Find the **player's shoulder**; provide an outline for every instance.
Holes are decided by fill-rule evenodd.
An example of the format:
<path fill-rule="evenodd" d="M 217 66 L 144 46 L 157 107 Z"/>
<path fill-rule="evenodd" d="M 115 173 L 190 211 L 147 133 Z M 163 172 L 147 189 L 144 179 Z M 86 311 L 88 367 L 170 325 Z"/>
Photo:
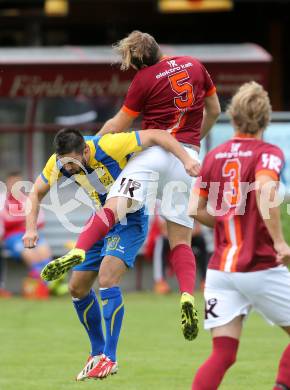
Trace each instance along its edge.
<path fill-rule="evenodd" d="M 229 151 L 231 149 L 231 145 L 234 143 L 232 138 L 229 140 L 215 147 L 207 153 L 206 157 L 210 158 L 214 158 L 221 153 Z"/>
<path fill-rule="evenodd" d="M 284 154 L 281 148 L 278 146 L 274 144 L 267 142 L 263 140 L 257 140 L 257 150 L 259 154 L 266 153 L 274 154 L 282 158 L 284 158 Z"/>
<path fill-rule="evenodd" d="M 93 145 L 96 147 L 99 145 L 100 139 L 104 137 L 103 135 L 103 137 L 97 134 L 96 135 L 86 136 L 84 136 L 84 141 L 85 139 L 86 144 L 90 146 Z"/>
<path fill-rule="evenodd" d="M 219 161 L 224 161 L 224 159 L 229 158 L 230 155 L 235 151 L 233 148 L 233 144 L 237 143 L 237 140 L 236 142 L 233 138 L 215 147 L 208 152 L 205 156 L 203 161 L 203 165 L 206 169 L 213 166 L 214 162 Z"/>
<path fill-rule="evenodd" d="M 119 133 L 109 133 L 102 136 L 96 137 L 94 143 L 95 141 L 96 156 L 97 154 L 100 158 L 100 153 L 103 154 L 117 155 L 119 154 L 119 150 L 129 143 L 133 137 L 134 141 L 136 138 L 135 132 L 121 132 Z"/>
<path fill-rule="evenodd" d="M 57 160 L 56 153 L 53 153 L 49 158 L 47 161 L 46 166 L 52 167 L 57 164 Z"/>
<path fill-rule="evenodd" d="M 101 137 L 100 135 L 96 134 L 95 135 L 85 136 L 84 137 L 85 142 L 88 143 L 90 141 L 98 142 Z"/>

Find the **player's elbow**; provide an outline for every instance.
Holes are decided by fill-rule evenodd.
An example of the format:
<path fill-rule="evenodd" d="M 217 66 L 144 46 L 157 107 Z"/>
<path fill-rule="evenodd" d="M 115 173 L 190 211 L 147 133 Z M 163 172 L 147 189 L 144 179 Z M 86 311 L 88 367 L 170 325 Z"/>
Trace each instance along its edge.
<path fill-rule="evenodd" d="M 218 119 L 219 115 L 221 114 L 221 110 L 220 105 L 217 105 L 213 106 L 207 109 L 206 110 L 207 115 L 208 115 L 214 119 Z"/>
<path fill-rule="evenodd" d="M 219 100 L 216 94 L 213 94 L 215 95 L 206 98 L 205 101 L 205 110 L 206 114 L 215 119 L 217 119 L 221 113 L 221 109 L 220 105 Z"/>
<path fill-rule="evenodd" d="M 170 137 L 170 134 L 165 131 L 161 130 L 146 130 L 138 133 L 141 137 L 141 142 L 144 147 L 157 146 L 155 145 L 163 146 L 164 142 L 167 137 Z"/>
<path fill-rule="evenodd" d="M 121 122 L 120 124 L 117 118 L 113 118 L 109 120 L 108 120 L 106 124 L 106 128 L 110 129 L 110 132 L 113 133 L 117 133 L 121 132 L 125 130 Z"/>

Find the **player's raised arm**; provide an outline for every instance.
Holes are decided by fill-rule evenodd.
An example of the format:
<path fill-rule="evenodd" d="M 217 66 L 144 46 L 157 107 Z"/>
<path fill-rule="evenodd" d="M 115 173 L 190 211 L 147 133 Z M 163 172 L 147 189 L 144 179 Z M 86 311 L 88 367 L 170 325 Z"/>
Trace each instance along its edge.
<path fill-rule="evenodd" d="M 116 133 L 123 132 L 129 129 L 134 121 L 134 117 L 130 116 L 129 114 L 122 110 L 120 110 L 114 117 L 110 119 L 106 122 L 98 133 L 98 135 L 104 135 L 110 133 Z"/>
<path fill-rule="evenodd" d="M 24 248 L 31 248 L 35 247 L 38 239 L 37 226 L 37 222 L 39 211 L 40 205 L 43 198 L 46 195 L 50 188 L 49 184 L 44 182 L 40 175 L 36 180 L 30 193 L 28 199 L 26 206 L 27 207 L 26 224 L 26 231 L 23 237 Z"/>
<path fill-rule="evenodd" d="M 173 154 L 182 162 L 187 173 L 191 176 L 198 176 L 200 169 L 200 165 L 199 161 L 192 158 L 190 156 L 180 143 L 176 141 L 172 135 L 165 131 L 161 130 L 146 130 L 144 131 L 139 131 L 138 133 L 140 138 L 141 146 L 144 147 L 148 147 L 156 145 L 160 146 L 167 151 Z"/>
<path fill-rule="evenodd" d="M 218 97 L 216 93 L 213 93 L 212 95 L 205 98 L 205 103 L 203 115 L 203 119 L 201 127 L 201 137 L 199 138 L 203 139 L 206 136 L 217 120 L 221 112 L 220 104 L 219 101 Z"/>
<path fill-rule="evenodd" d="M 278 191 L 279 185 L 279 179 L 275 180 L 270 175 L 264 174 L 260 174 L 256 179 L 257 186 L 256 193 L 257 204 L 261 215 L 273 241 L 275 250 L 276 250 L 278 255 L 277 260 L 285 264 L 290 264 L 290 248 L 286 242 L 284 236 L 282 229 L 279 201 Z"/>
<path fill-rule="evenodd" d="M 49 159 L 46 164 L 41 174 L 36 180 L 28 198 L 26 216 L 26 231 L 23 237 L 23 243 L 26 248 L 31 248 L 35 247 L 38 239 L 37 230 L 37 216 L 38 218 L 40 204 L 43 198 L 47 193 L 52 185 L 58 180 L 61 175 L 56 161 L 56 156 L 54 153 Z"/>

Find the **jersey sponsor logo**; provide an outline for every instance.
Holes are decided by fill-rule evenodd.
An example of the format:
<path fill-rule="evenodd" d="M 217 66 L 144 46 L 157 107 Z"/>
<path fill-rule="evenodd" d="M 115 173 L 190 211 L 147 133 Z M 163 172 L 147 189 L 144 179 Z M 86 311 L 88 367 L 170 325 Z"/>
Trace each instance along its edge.
<path fill-rule="evenodd" d="M 281 169 L 282 164 L 282 160 L 277 156 L 272 154 L 267 153 L 263 153 L 262 156 L 262 165 L 264 169 L 268 169 L 273 170 L 279 174 Z"/>
<path fill-rule="evenodd" d="M 122 178 L 119 190 L 118 192 L 122 193 L 125 195 L 129 194 L 132 199 L 134 196 L 134 192 L 139 189 L 140 189 L 141 185 L 142 184 L 134 180 L 125 178 Z"/>
<path fill-rule="evenodd" d="M 178 66 L 175 60 L 169 60 L 171 61 L 167 61 L 168 65 L 172 68 L 177 67 Z"/>
<path fill-rule="evenodd" d="M 205 315 L 205 317 L 206 321 L 209 317 L 210 314 L 213 318 L 217 318 L 219 317 L 214 311 L 215 306 L 217 305 L 218 301 L 216 298 L 211 298 L 206 302 Z"/>
<path fill-rule="evenodd" d="M 192 67 L 194 65 L 190 62 L 189 62 L 185 64 L 181 64 L 178 66 L 170 67 L 170 68 L 165 70 L 165 71 L 159 73 L 155 76 L 157 80 L 163 77 L 169 76 L 174 73 L 177 72 L 181 71 L 188 68 Z M 172 61 L 167 61 L 167 63 L 171 62 Z"/>
<path fill-rule="evenodd" d="M 241 143 L 233 143 L 231 146 L 231 152 L 233 153 L 237 153 L 241 145 Z"/>
<path fill-rule="evenodd" d="M 224 152 L 219 152 L 216 154 L 215 155 L 215 159 L 226 159 L 242 157 L 245 158 L 252 157 L 253 155 L 253 151 L 249 150 L 244 151 L 240 150 L 236 150 L 238 151 Z"/>

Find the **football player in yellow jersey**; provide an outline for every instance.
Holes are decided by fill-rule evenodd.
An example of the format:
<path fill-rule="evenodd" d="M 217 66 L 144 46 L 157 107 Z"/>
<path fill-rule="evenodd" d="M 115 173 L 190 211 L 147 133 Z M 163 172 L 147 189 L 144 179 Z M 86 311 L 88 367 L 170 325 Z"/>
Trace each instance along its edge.
<path fill-rule="evenodd" d="M 83 369 L 77 376 L 77 381 L 92 377 L 103 378 L 118 371 L 116 351 L 124 313 L 124 306 L 119 283 L 127 268 L 133 267 L 136 256 L 146 237 L 148 222 L 143 208 L 127 215 L 127 224 L 116 224 L 110 231 L 111 225 L 108 220 L 111 216 L 104 213 L 104 223 L 102 227 L 98 228 L 105 238 L 90 247 L 83 260 L 83 251 L 75 249 L 74 261 L 68 261 L 64 258 L 51 263 L 47 278 L 56 279 L 73 267 L 73 271 L 69 286 L 74 306 L 81 322 L 87 331 L 91 345 L 91 351 L 88 361 Z M 76 129 L 63 129 L 56 135 L 54 143 L 55 153 L 50 158 L 41 174 L 36 180 L 32 191 L 29 196 L 31 203 L 31 210 L 26 219 L 26 232 L 23 238 L 25 247 L 31 248 L 36 245 L 38 237 L 36 224 L 39 207 L 42 199 L 57 180 L 62 176 L 69 177 L 84 188 L 96 204 L 97 208 L 105 203 L 106 196 L 111 186 L 126 164 L 132 153 L 140 151 L 144 148 L 155 145 L 159 145 L 180 159 L 189 174 L 196 175 L 199 170 L 199 163 L 191 158 L 182 146 L 168 132 L 156 130 L 136 131 L 128 133 L 108 134 L 103 136 L 83 137 Z M 102 328 L 102 317 L 96 294 L 93 288 L 97 275 L 103 308 L 103 316 L 106 328 L 106 337 L 104 338 Z M 132 184 L 128 191 L 134 191 L 134 186 L 139 183 Z"/>

